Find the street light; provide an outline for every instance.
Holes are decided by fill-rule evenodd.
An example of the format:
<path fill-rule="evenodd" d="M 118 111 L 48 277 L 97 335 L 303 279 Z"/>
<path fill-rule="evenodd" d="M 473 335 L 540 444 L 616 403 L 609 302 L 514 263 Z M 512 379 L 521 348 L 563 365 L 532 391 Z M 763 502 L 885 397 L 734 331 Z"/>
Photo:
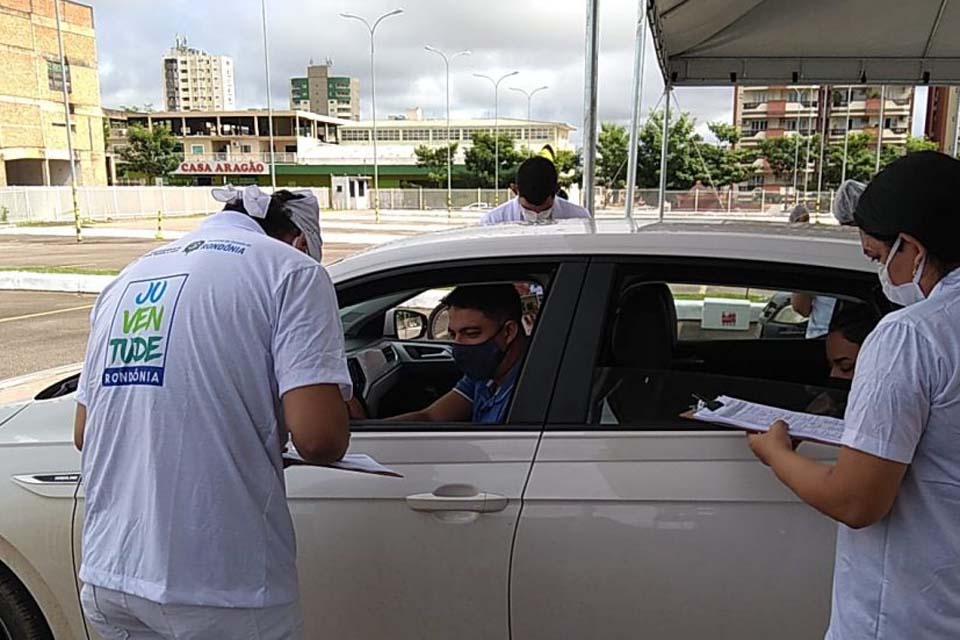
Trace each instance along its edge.
<path fill-rule="evenodd" d="M 512 87 L 509 89 L 521 93 L 527 97 L 527 120 L 528 122 L 532 121 L 531 113 L 532 113 L 531 109 L 532 99 L 538 92 L 548 89 L 548 86 L 544 85 L 529 92 L 522 88 Z"/>
<path fill-rule="evenodd" d="M 531 128 L 530 123 L 532 120 L 531 113 L 532 115 L 532 99 L 535 94 L 549 88 L 545 85 L 528 92 L 522 88 L 512 87 L 509 89 L 521 93 L 527 97 L 527 120 L 528 124 L 527 129 L 527 141 L 529 146 L 531 135 Z"/>
<path fill-rule="evenodd" d="M 474 74 L 475 77 L 485 79 L 491 82 L 494 87 L 495 125 L 494 129 L 495 143 L 495 184 L 494 205 L 499 204 L 499 139 L 498 106 L 498 93 L 500 83 L 506 78 L 517 75 L 519 71 L 513 71 L 502 76 L 495 80 L 495 79 L 489 76 L 481 74 Z"/>
<path fill-rule="evenodd" d="M 379 182 L 379 173 L 377 147 L 377 128 L 375 74 L 375 32 L 380 23 L 387 18 L 404 12 L 399 8 L 382 15 L 377 18 L 372 25 L 364 18 L 358 15 L 350 13 L 340 13 L 341 18 L 354 19 L 363 23 L 368 29 L 370 36 L 371 93 L 373 150 L 374 160 L 374 206 L 376 219 L 379 223 L 380 211 Z"/>
<path fill-rule="evenodd" d="M 78 201 L 76 159 L 73 145 L 69 98 L 70 87 L 67 86 L 70 81 L 64 48 L 60 9 L 60 2 L 54 2 L 55 12 L 59 59 L 62 89 L 62 96 L 65 120 L 65 131 L 70 163 L 71 188 L 76 240 L 79 244 L 82 240 L 81 220 Z"/>
<path fill-rule="evenodd" d="M 452 171 L 451 144 L 450 139 L 451 135 L 450 108 L 450 62 L 458 57 L 471 55 L 471 50 L 464 50 L 449 56 L 442 51 L 426 44 L 425 50 L 438 54 L 444 61 L 446 73 L 446 109 L 447 131 L 446 141 L 447 151 L 447 203 L 448 215 L 452 210 Z"/>

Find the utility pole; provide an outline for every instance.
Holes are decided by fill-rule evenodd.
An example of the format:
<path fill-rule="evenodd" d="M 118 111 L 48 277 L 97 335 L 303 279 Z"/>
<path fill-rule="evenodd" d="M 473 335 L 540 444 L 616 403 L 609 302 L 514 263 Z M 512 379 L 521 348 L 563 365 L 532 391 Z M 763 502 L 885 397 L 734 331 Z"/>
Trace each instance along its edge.
<path fill-rule="evenodd" d="M 450 69 L 450 62 L 458 57 L 471 55 L 471 51 L 465 50 L 449 56 L 442 51 L 426 44 L 425 50 L 438 54 L 443 60 L 445 65 L 446 77 L 445 85 L 446 87 L 446 119 L 447 133 L 446 138 L 447 154 L 447 201 L 448 217 L 452 212 L 452 171 L 451 134 Z"/>
<path fill-rule="evenodd" d="M 474 74 L 475 77 L 485 79 L 491 82 L 494 87 L 494 114 L 495 160 L 494 203 L 495 206 L 499 204 L 499 130 L 498 107 L 498 95 L 500 83 L 507 78 L 517 75 L 519 71 L 512 71 L 501 76 L 497 79 L 481 74 Z"/>

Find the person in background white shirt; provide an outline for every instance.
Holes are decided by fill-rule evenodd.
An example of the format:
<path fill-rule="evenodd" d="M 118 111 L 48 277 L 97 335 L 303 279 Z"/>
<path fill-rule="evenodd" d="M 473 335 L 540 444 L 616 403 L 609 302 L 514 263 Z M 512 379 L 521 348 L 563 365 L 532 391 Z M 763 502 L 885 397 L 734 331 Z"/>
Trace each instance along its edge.
<path fill-rule="evenodd" d="M 557 168 L 552 161 L 540 156 L 527 158 L 518 168 L 515 182 L 518 196 L 504 204 L 486 213 L 479 224 L 490 225 L 513 222 L 541 222 L 571 218 L 590 219 L 590 214 L 586 209 L 557 196 L 559 188 Z"/>
<path fill-rule="evenodd" d="M 91 317 L 90 337 L 77 395 L 75 443 L 82 452 L 82 475 L 86 498 L 80 578 L 82 607 L 89 623 L 103 639 L 138 638 L 216 640 L 240 638 L 285 639 L 302 637 L 294 531 L 286 500 L 282 454 L 290 437 L 305 460 L 321 464 L 341 459 L 349 443 L 347 409 L 351 388 L 335 290 L 319 259 L 319 210 L 302 194 L 281 191 L 270 197 L 254 186 L 242 191 L 214 190 L 227 206 L 179 241 L 150 252 L 127 267 L 99 296 Z"/>
<path fill-rule="evenodd" d="M 960 161 L 933 151 L 910 154 L 893 162 L 872 180 L 860 198 L 855 213 L 864 253 L 879 264 L 879 277 L 885 297 L 904 308 L 886 316 L 864 342 L 857 363 L 844 420 L 843 445 L 835 465 L 827 465 L 795 453 L 786 424 L 777 421 L 766 434 L 748 436 L 751 449 L 800 499 L 839 522 L 831 618 L 826 640 L 879 640 L 960 638 L 960 206 L 953 191 L 960 182 Z"/>

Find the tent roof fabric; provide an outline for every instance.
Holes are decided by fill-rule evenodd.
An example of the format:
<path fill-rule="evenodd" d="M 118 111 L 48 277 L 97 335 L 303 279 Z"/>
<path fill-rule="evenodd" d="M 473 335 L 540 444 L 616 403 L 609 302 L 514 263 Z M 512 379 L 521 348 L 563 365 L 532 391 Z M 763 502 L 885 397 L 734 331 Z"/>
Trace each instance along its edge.
<path fill-rule="evenodd" d="M 676 86 L 819 84 L 871 83 L 876 84 L 960 84 L 960 0 L 647 0 L 647 10 L 664 79 Z"/>

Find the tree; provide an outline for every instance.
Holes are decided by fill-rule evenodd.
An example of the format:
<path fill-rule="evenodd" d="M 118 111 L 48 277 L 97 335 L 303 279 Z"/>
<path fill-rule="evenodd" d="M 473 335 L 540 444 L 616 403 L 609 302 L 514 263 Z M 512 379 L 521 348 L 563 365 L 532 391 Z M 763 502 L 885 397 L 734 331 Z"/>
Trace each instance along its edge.
<path fill-rule="evenodd" d="M 906 153 L 911 153 L 931 150 L 935 151 L 939 148 L 936 142 L 931 141 L 924 137 L 912 137 L 912 136 L 907 139 L 905 147 Z"/>
<path fill-rule="evenodd" d="M 728 123 L 720 122 L 711 122 L 707 125 L 711 132 L 718 140 L 719 146 L 724 147 L 733 147 L 739 142 L 741 135 L 739 127 Z"/>
<path fill-rule="evenodd" d="M 688 113 L 683 112 L 670 123 L 668 145 L 666 187 L 672 190 L 686 190 L 693 186 L 698 179 L 705 178 L 706 173 L 703 162 L 699 159 L 703 152 L 698 147 L 706 144 L 699 135 L 694 134 L 695 122 Z M 650 114 L 639 133 L 638 164 L 637 173 L 639 186 L 643 188 L 654 188 L 659 185 L 663 115 L 662 110 Z"/>
<path fill-rule="evenodd" d="M 127 173 L 140 174 L 151 180 L 165 177 L 174 171 L 180 163 L 180 156 L 177 152 L 178 143 L 171 133 L 170 129 L 164 126 L 154 126 L 152 130 L 138 125 L 133 125 L 128 129 L 127 144 L 119 153 L 121 159 L 126 165 Z"/>
<path fill-rule="evenodd" d="M 494 184 L 496 163 L 495 146 L 496 140 L 493 135 L 482 132 L 473 134 L 473 146 L 465 152 L 465 167 L 468 180 L 476 187 L 489 187 Z M 499 139 L 499 167 L 500 188 L 507 186 L 514 178 L 518 166 L 524 157 L 514 146 L 514 141 L 507 134 L 500 134 Z"/>
<path fill-rule="evenodd" d="M 420 145 L 414 149 L 417 160 L 417 166 L 424 167 L 428 169 L 428 180 L 433 183 L 438 187 L 442 187 L 446 183 L 447 177 L 447 161 L 448 159 L 446 147 L 433 148 L 425 145 Z M 456 154 L 458 147 L 458 143 L 452 143 L 449 145 L 451 161 Z"/>
<path fill-rule="evenodd" d="M 558 173 L 560 186 L 564 188 L 568 188 L 573 184 L 579 184 L 582 180 L 582 159 L 580 150 L 573 151 L 569 150 L 560 150 L 556 152 L 555 161 Z"/>
<path fill-rule="evenodd" d="M 625 127 L 612 123 L 602 123 L 598 138 L 596 175 L 598 182 L 610 188 L 622 188 L 626 183 L 626 167 L 628 159 L 629 135 Z"/>

